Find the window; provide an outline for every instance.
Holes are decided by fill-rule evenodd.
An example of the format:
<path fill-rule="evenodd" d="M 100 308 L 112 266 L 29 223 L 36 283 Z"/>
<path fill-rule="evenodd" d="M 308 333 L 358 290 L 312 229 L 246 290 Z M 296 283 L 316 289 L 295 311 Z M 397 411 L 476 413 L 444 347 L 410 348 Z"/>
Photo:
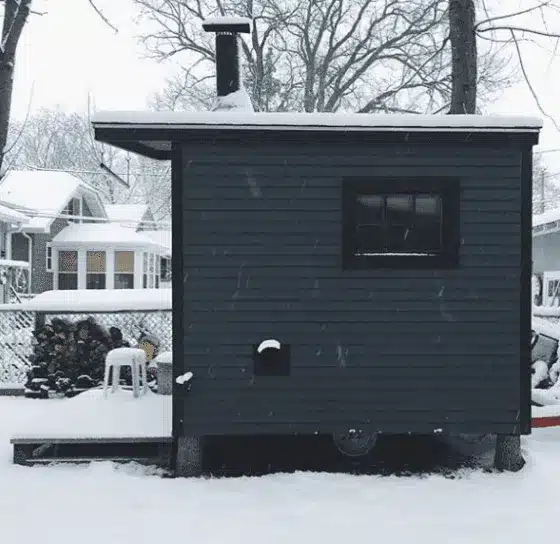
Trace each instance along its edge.
<path fill-rule="evenodd" d="M 459 198 L 458 183 L 456 179 L 434 180 L 427 178 L 403 179 L 388 179 L 344 180 L 343 185 L 343 265 L 344 269 L 363 268 L 447 268 L 457 266 L 459 242 Z"/>
<path fill-rule="evenodd" d="M 62 213 L 65 215 L 82 216 L 82 199 L 77 197 L 73 197 L 70 201 Z M 70 218 L 68 220 L 69 223 L 79 223 L 83 220 Z"/>
<path fill-rule="evenodd" d="M 78 287 L 78 251 L 58 251 L 58 290 L 76 290 Z"/>
<path fill-rule="evenodd" d="M 148 254 L 149 264 L 149 271 L 148 282 L 148 286 L 150 289 L 154 288 L 155 265 L 155 256 L 152 252 Z"/>
<path fill-rule="evenodd" d="M 548 306 L 560 306 L 560 271 L 551 271 L 549 272 L 545 272 L 543 276 L 543 280 L 544 288 L 543 305 Z"/>
<path fill-rule="evenodd" d="M 115 251 L 115 266 L 114 289 L 134 289 L 134 257 L 135 255 L 133 251 Z"/>
<path fill-rule="evenodd" d="M 161 268 L 161 257 L 158 255 L 154 255 L 155 263 L 155 287 L 157 290 L 160 286 Z"/>
<path fill-rule="evenodd" d="M 86 289 L 106 289 L 106 251 L 87 251 L 87 256 Z"/>
<path fill-rule="evenodd" d="M 161 261 L 161 281 L 171 281 L 171 259 L 169 258 L 162 258 Z"/>
<path fill-rule="evenodd" d="M 52 272 L 53 270 L 53 262 L 52 257 L 53 259 L 52 250 L 52 243 L 47 241 L 46 246 L 46 271 L 48 272 Z"/>
<path fill-rule="evenodd" d="M 142 267 L 143 275 L 143 287 L 145 290 L 148 286 L 148 253 L 144 252 L 143 255 L 143 269 Z"/>

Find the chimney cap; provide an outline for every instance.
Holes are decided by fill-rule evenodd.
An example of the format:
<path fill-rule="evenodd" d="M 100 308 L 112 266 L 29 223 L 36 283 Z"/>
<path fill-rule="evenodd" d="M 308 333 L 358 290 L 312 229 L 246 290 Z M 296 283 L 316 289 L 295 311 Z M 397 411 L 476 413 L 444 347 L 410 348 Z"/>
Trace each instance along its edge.
<path fill-rule="evenodd" d="M 223 32 L 230 33 L 251 33 L 251 27 L 252 19 L 248 18 L 233 16 L 218 16 L 206 19 L 203 23 L 203 29 L 208 32 L 214 32 L 219 33 Z"/>

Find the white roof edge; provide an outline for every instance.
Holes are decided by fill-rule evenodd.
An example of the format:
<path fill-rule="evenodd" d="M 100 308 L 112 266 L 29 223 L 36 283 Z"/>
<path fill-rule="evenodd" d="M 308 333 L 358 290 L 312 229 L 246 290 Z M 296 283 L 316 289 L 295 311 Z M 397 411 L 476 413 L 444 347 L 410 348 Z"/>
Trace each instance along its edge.
<path fill-rule="evenodd" d="M 93 125 L 108 128 L 163 128 L 178 129 L 209 128 L 248 130 L 255 129 L 284 129 L 330 130 L 338 128 L 348 131 L 380 130 L 465 131 L 479 131 L 489 132 L 506 130 L 516 132 L 538 132 L 543 126 L 542 119 L 534 116 L 474 115 L 442 115 L 385 114 L 335 113 L 277 113 L 227 112 L 101 111 L 95 114 L 92 119 Z"/>

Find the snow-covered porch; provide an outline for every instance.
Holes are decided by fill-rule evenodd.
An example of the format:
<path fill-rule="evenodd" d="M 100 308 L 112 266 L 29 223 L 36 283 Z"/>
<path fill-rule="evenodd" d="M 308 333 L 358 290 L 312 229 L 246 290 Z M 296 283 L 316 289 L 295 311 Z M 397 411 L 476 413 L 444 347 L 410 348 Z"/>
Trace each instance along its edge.
<path fill-rule="evenodd" d="M 53 285 L 55 290 L 96 289 L 159 289 L 161 281 L 161 257 L 166 254 L 167 248 L 139 232 L 114 224 L 105 224 L 82 223 L 69 225 L 52 239 L 52 254 L 47 266 L 53 273 Z"/>

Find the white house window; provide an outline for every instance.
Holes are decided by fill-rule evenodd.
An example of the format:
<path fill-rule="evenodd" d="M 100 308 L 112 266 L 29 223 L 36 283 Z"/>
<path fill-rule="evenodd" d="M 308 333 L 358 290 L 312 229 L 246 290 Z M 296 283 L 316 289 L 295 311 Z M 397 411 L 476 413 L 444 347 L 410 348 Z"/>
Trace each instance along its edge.
<path fill-rule="evenodd" d="M 52 272 L 53 270 L 53 262 L 52 243 L 48 242 L 46 244 L 46 271 L 48 272 Z"/>
<path fill-rule="evenodd" d="M 87 251 L 86 258 L 87 258 L 86 271 L 86 289 L 106 289 L 106 251 Z"/>
<path fill-rule="evenodd" d="M 68 215 L 82 217 L 82 199 L 77 197 L 73 197 L 69 202 L 65 209 L 61 212 L 65 215 Z M 81 219 L 68 218 L 68 223 L 81 223 Z"/>
<path fill-rule="evenodd" d="M 155 256 L 153 253 L 149 253 L 149 273 L 148 284 L 149 288 L 154 288 L 155 278 Z"/>
<path fill-rule="evenodd" d="M 58 251 L 58 290 L 76 290 L 78 287 L 78 251 Z"/>
<path fill-rule="evenodd" d="M 160 285 L 161 265 L 161 259 L 158 255 L 154 255 L 155 261 L 155 288 L 159 289 Z"/>
<path fill-rule="evenodd" d="M 171 259 L 169 258 L 162 258 L 161 261 L 161 281 L 170 281 L 171 279 Z"/>
<path fill-rule="evenodd" d="M 143 255 L 143 266 L 142 270 L 143 278 L 143 287 L 145 290 L 148 286 L 148 253 L 144 252 Z"/>
<path fill-rule="evenodd" d="M 560 271 L 552 271 L 550 272 L 545 272 L 543 276 L 543 293 L 544 297 L 543 304 L 546 306 L 560 306 Z"/>
<path fill-rule="evenodd" d="M 134 289 L 134 251 L 115 251 L 115 266 L 114 289 Z"/>

